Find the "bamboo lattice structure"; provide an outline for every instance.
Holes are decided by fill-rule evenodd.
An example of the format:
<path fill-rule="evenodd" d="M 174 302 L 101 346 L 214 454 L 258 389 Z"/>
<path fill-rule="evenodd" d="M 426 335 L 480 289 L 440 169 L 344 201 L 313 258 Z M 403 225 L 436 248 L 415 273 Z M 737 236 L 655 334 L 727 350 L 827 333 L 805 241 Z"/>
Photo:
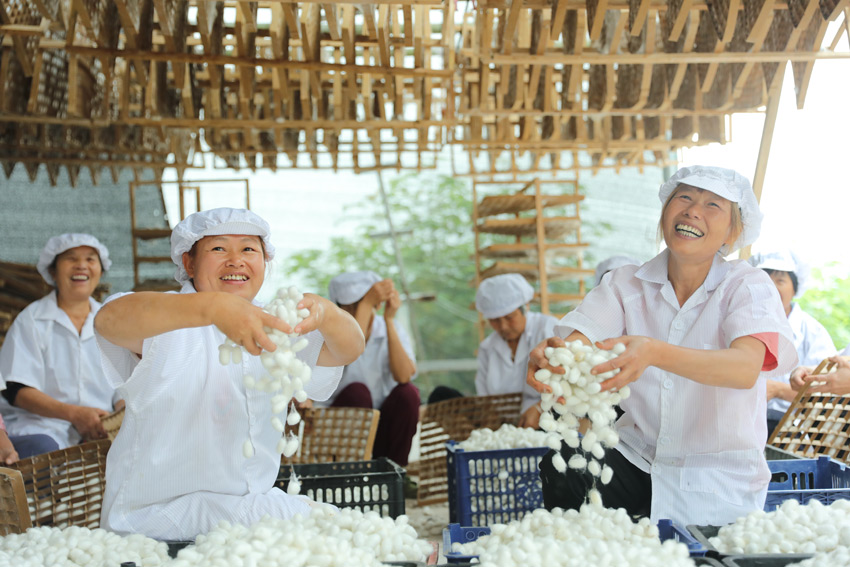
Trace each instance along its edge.
<path fill-rule="evenodd" d="M 847 33 L 850 0 L 537 0 L 482 0 L 470 3 L 434 0 L 355 3 L 351 0 L 0 0 L 0 160 L 8 176 L 19 162 L 34 179 L 42 163 L 53 183 L 64 166 L 73 185 L 85 166 L 96 183 L 104 167 L 116 178 L 121 168 L 186 171 L 212 152 L 221 166 L 241 169 L 302 167 L 365 170 L 433 166 L 433 156 L 449 143 L 469 150 L 469 174 L 528 173 L 628 165 L 665 164 L 677 148 L 730 139 L 728 115 L 737 112 L 764 112 L 768 94 L 780 86 L 786 62 L 792 62 L 798 105 L 802 105 L 816 59 L 850 57 L 837 47 Z M 829 22 L 839 22 L 834 36 L 826 37 Z"/>

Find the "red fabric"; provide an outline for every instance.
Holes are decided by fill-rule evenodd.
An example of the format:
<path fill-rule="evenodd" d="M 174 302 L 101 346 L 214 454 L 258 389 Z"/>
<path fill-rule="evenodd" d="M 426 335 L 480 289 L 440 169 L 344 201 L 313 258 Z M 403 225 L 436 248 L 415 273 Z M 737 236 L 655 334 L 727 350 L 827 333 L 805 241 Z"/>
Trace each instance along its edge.
<path fill-rule="evenodd" d="M 766 332 L 749 335 L 763 343 L 766 348 L 762 369 L 762 371 L 769 371 L 775 369 L 778 365 L 777 352 L 778 354 L 778 333 L 774 332 Z"/>

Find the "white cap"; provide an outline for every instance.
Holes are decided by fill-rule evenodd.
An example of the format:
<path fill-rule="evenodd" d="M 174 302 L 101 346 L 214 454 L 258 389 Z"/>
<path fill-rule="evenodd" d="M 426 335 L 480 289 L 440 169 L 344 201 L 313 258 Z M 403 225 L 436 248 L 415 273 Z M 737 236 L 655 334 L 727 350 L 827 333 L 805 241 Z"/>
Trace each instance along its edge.
<path fill-rule="evenodd" d="M 93 248 L 98 252 L 102 266 L 104 271 L 107 271 L 111 266 L 108 249 L 95 237 L 89 234 L 81 233 L 68 233 L 52 237 L 48 240 L 40 254 L 37 264 L 37 269 L 39 273 L 49 285 L 55 286 L 56 284 L 48 269 L 58 255 L 70 249 L 85 246 Z"/>
<path fill-rule="evenodd" d="M 353 272 L 347 272 L 334 277 L 329 284 L 329 300 L 340 305 L 351 305 L 361 300 L 376 282 L 382 281 L 380 276 L 372 271 L 357 271 Z"/>
<path fill-rule="evenodd" d="M 171 257 L 177 267 L 175 278 L 179 283 L 184 284 L 190 280 L 182 261 L 183 254 L 189 251 L 195 243 L 204 237 L 216 235 L 250 235 L 262 237 L 267 259 L 271 260 L 274 256 L 274 248 L 269 239 L 270 228 L 268 223 L 249 209 L 217 208 L 191 214 L 175 226 L 171 235 Z"/>
<path fill-rule="evenodd" d="M 610 271 L 623 266 L 630 265 L 641 265 L 641 262 L 628 256 L 620 255 L 616 255 L 608 258 L 599 263 L 596 267 L 594 277 L 594 286 L 598 286 L 605 274 Z"/>
<path fill-rule="evenodd" d="M 476 294 L 476 307 L 485 319 L 493 319 L 505 316 L 531 301 L 534 296 L 534 290 L 522 275 L 513 273 L 494 276 L 481 282 Z"/>
<path fill-rule="evenodd" d="M 761 222 L 763 217 L 751 185 L 748 179 L 733 170 L 719 167 L 699 166 L 690 166 L 679 169 L 673 176 L 660 186 L 659 195 L 662 204 L 666 203 L 668 198 L 678 186 L 683 184 L 710 191 L 730 201 L 738 204 L 742 216 L 743 230 L 731 247 L 724 246 L 721 250 L 722 255 L 727 255 L 756 241 L 760 232 Z"/>
<path fill-rule="evenodd" d="M 748 260 L 754 267 L 765 270 L 773 270 L 793 273 L 797 280 L 797 288 L 794 297 L 799 297 L 804 292 L 809 274 L 809 266 L 804 263 L 800 259 L 794 252 L 789 249 L 783 249 L 774 251 L 754 254 Z"/>

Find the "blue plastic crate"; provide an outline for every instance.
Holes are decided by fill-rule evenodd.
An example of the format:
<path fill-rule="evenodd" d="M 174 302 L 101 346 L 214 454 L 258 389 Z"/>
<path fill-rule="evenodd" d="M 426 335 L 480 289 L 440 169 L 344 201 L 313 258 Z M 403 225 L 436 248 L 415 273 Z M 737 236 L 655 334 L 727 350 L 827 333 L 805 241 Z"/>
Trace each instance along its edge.
<path fill-rule="evenodd" d="M 814 498 L 826 506 L 839 499 L 850 499 L 850 469 L 844 464 L 827 457 L 821 457 L 817 459 L 787 460 L 768 461 L 772 476 L 765 504 L 765 511 L 772 511 L 779 507 L 783 501 L 791 499 L 804 505 Z"/>
<path fill-rule="evenodd" d="M 450 520 L 464 526 L 483 526 L 498 523 L 507 523 L 512 520 L 521 518 L 525 513 L 542 507 L 542 488 L 539 476 L 539 463 L 549 449 L 545 447 L 467 452 L 460 448 L 456 442 L 448 441 L 447 446 L 447 464 Z M 498 478 L 503 470 L 507 473 L 506 478 Z"/>
<path fill-rule="evenodd" d="M 468 563 L 477 558 L 477 555 L 463 555 L 452 551 L 453 543 L 468 543 L 476 540 L 481 536 L 490 534 L 490 527 L 465 527 L 452 522 L 443 532 L 443 552 L 448 563 Z M 673 539 L 687 545 L 691 557 L 698 558 L 704 557 L 707 551 L 706 547 L 701 543 L 685 528 L 675 524 L 670 520 L 661 519 L 658 524 L 659 538 L 662 542 Z M 704 562 L 699 564 L 709 564 Z"/>

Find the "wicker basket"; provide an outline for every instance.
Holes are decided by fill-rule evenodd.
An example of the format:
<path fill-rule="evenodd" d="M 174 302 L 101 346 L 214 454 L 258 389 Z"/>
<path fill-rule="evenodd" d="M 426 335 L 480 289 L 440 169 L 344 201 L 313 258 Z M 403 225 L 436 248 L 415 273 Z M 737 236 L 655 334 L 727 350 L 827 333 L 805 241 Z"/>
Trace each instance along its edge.
<path fill-rule="evenodd" d="M 29 0 L 0 0 L 0 24 L 13 25 L 40 26 L 42 17 L 36 4 Z M 29 77 L 33 72 L 39 37 L 33 36 L 11 35 L 12 44 L 25 75 Z"/>
<path fill-rule="evenodd" d="M 530 218 L 498 219 L 488 219 L 478 225 L 480 232 L 513 236 L 535 236 L 537 219 Z M 560 239 L 567 235 L 575 232 L 581 225 L 580 219 L 573 217 L 543 217 L 545 238 L 552 240 Z"/>
<path fill-rule="evenodd" d="M 99 528 L 105 481 L 106 456 L 111 443 L 109 440 L 99 440 L 18 461 L 11 468 L 17 469 L 22 475 L 33 526 L 49 525 L 61 528 L 72 526 Z"/>
<path fill-rule="evenodd" d="M 29 513 L 23 478 L 20 471 L 7 468 L 0 468 L 0 536 L 23 533 L 32 526 Z"/>
<path fill-rule="evenodd" d="M 305 463 L 320 463 L 369 460 L 372 456 L 372 451 L 380 414 L 378 410 L 362 408 L 335 407 L 331 408 L 311 408 L 303 412 L 302 424 L 298 428 L 301 444 L 298 452 L 291 458 L 281 458 L 282 464 Z"/>
<path fill-rule="evenodd" d="M 115 438 L 120 428 L 124 418 L 125 412 L 124 408 L 121 409 L 101 418 L 101 422 L 105 430 L 110 441 L 114 441 Z"/>
<path fill-rule="evenodd" d="M 483 428 L 497 429 L 505 423 L 515 424 L 519 423 L 522 398 L 521 392 L 503 395 L 456 398 L 425 406 L 421 418 L 420 450 L 418 490 L 417 500 L 420 505 L 425 505 L 446 502 L 448 498 L 448 487 L 445 444 L 447 440 L 461 441 L 466 440 L 473 430 Z"/>

